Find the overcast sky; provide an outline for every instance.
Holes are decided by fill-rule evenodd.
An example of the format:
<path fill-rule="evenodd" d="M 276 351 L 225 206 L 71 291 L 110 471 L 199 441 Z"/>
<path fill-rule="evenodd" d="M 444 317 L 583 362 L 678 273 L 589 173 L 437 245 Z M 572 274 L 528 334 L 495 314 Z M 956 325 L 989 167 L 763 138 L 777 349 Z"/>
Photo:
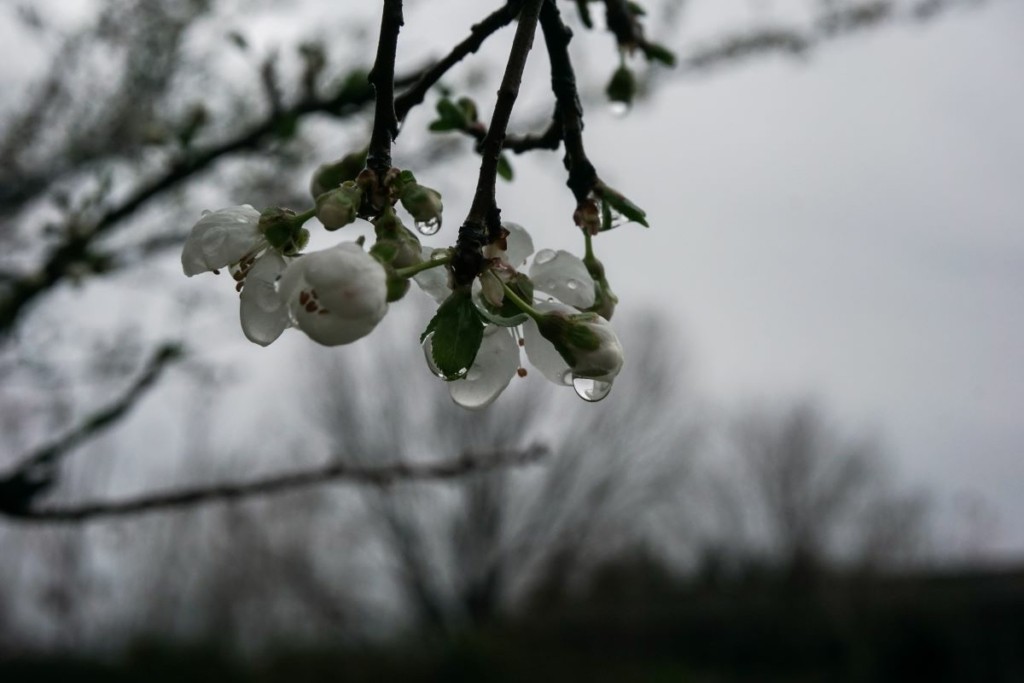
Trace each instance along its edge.
<path fill-rule="evenodd" d="M 593 156 L 613 165 L 631 192 L 653 167 L 661 180 L 634 191 L 651 216 L 652 230 L 621 232 L 604 251 L 626 307 L 642 300 L 677 318 L 691 343 L 701 386 L 721 397 L 815 394 L 849 420 L 880 428 L 909 478 L 946 493 L 975 492 L 992 501 L 1000 513 L 1000 547 L 1024 552 L 1024 78 L 1024 3 L 1008 1 L 975 11 L 957 12 L 926 27 L 885 29 L 823 47 L 807 64 L 764 59 L 720 77 L 667 83 L 652 106 L 635 112 L 626 121 L 592 120 L 588 133 L 603 143 Z"/>
<path fill-rule="evenodd" d="M 899 461 L 901 476 L 948 498 L 967 493 L 987 499 L 1001 519 L 991 547 L 1024 555 L 1024 218 L 1024 2 L 995 0 L 980 8 L 953 12 L 923 27 L 891 26 L 821 46 L 805 61 L 765 57 L 717 74 L 664 79 L 652 98 L 621 120 L 598 108 L 587 115 L 586 141 L 599 173 L 646 208 L 652 227 L 626 226 L 601 237 L 596 245 L 621 300 L 620 311 L 653 310 L 675 321 L 701 389 L 728 406 L 749 398 L 788 399 L 816 395 L 848 424 L 878 430 Z M 572 205 L 558 156 L 539 155 L 516 161 L 518 182 L 498 188 L 504 215 L 532 229 L 539 246 L 580 250 L 578 234 L 568 223 Z M 462 35 L 471 20 L 442 22 L 423 2 L 410 5 L 402 50 L 407 63 L 418 63 L 428 46 Z M 472 183 L 478 160 L 468 156 L 444 166 L 445 209 L 465 212 Z M 535 54 L 529 66 L 538 84 L 525 92 L 524 108 L 546 88 L 544 60 Z M 598 89 L 611 62 L 586 63 L 581 80 Z M 284 343 L 273 350 L 247 349 L 243 358 L 272 359 L 294 347 Z M 725 19 L 722 9 L 688 18 L 687 29 Z M 452 222 L 433 242 L 450 243 Z M 273 44 L 275 22 L 264 22 L 268 44 Z M 499 57 L 508 31 L 489 50 Z M 475 17 L 482 2 L 461 2 Z M 787 8 L 786 2 L 762 2 L 765 9 Z M 630 358 L 628 364 L 659 360 Z"/>

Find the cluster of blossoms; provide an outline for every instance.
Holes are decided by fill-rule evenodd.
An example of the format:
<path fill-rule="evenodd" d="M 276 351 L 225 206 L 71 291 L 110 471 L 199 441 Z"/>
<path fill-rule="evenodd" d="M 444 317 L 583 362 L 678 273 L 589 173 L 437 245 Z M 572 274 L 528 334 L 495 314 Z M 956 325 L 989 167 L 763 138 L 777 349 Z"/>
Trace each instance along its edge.
<path fill-rule="evenodd" d="M 606 397 L 623 363 L 623 350 L 608 321 L 616 301 L 590 248 L 588 232 L 586 260 L 564 251 L 535 250 L 528 231 L 513 223 L 503 223 L 500 238 L 483 248 L 484 267 L 471 286 L 453 287 L 450 264 L 453 250 L 423 248 L 416 234 L 406 228 L 394 209 L 398 203 L 412 216 L 421 234 L 433 234 L 441 225 L 442 203 L 438 192 L 418 184 L 412 174 L 392 169 L 382 183 L 368 169 L 342 180 L 348 159 L 319 169 L 310 188 L 317 205 L 303 214 L 278 208 L 259 211 L 248 204 L 205 213 L 188 235 L 181 257 L 186 276 L 228 269 L 240 294 L 240 316 L 243 333 L 250 341 L 265 346 L 276 340 L 288 327 L 296 327 L 319 344 L 332 346 L 350 343 L 370 334 L 387 312 L 388 304 L 404 297 L 412 280 L 440 305 L 421 339 L 429 368 L 447 382 L 453 401 L 467 408 L 481 408 L 492 403 L 516 375 L 525 376 L 520 357 L 520 346 L 533 365 L 554 384 L 573 386 L 581 397 L 592 402 Z M 374 225 L 376 240 L 367 251 L 362 240 L 343 242 L 325 250 L 302 253 L 310 237 L 304 224 L 315 215 L 327 230 L 336 230 L 364 217 Z"/>

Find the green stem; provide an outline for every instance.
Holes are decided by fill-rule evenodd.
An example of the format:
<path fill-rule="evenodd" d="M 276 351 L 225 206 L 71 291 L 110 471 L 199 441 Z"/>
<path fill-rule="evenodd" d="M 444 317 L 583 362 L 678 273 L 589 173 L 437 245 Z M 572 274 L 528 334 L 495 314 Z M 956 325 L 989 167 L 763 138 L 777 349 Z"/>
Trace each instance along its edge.
<path fill-rule="evenodd" d="M 431 258 L 413 266 L 409 266 L 405 268 L 397 269 L 394 272 L 397 277 L 405 278 L 409 278 L 423 271 L 444 265 L 450 262 L 451 258 L 450 253 L 442 257 Z"/>
<path fill-rule="evenodd" d="M 592 243 L 592 236 L 588 230 L 584 229 L 583 232 L 585 239 L 585 252 L 584 261 L 592 261 L 595 257 L 593 252 Z"/>
<path fill-rule="evenodd" d="M 503 287 L 506 296 L 509 297 L 518 308 L 535 320 L 538 320 L 544 315 L 524 300 L 511 288 L 494 273 L 490 272 L 491 276 L 499 280 Z"/>
<path fill-rule="evenodd" d="M 304 212 L 296 214 L 293 219 L 296 225 L 301 226 L 310 219 L 314 217 L 316 213 L 316 208 L 314 207 Z"/>

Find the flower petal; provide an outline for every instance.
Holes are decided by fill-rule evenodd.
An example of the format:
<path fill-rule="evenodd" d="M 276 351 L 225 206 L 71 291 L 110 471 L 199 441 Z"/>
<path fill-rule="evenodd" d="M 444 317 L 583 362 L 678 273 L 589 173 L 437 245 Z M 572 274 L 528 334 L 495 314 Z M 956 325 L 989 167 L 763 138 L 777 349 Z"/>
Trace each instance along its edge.
<path fill-rule="evenodd" d="M 443 302 L 452 293 L 448 281 L 448 273 L 445 267 L 440 266 L 422 271 L 413 276 L 414 281 L 422 290 L 439 304 Z M 424 261 L 430 260 L 436 252 L 441 253 L 446 251 L 427 246 L 423 246 L 421 252 L 421 256 Z"/>
<path fill-rule="evenodd" d="M 383 266 L 354 242 L 347 242 L 325 250 L 311 253 L 297 259 L 288 266 L 281 278 L 279 292 L 287 304 L 290 315 L 300 329 L 317 342 L 329 346 L 350 343 L 370 333 L 387 312 L 387 279 Z"/>
<path fill-rule="evenodd" d="M 572 372 L 568 364 L 554 346 L 542 336 L 536 323 L 532 318 L 523 323 L 526 355 L 532 364 L 548 379 L 556 384 L 566 386 L 572 384 Z M 535 304 L 535 308 L 542 312 L 560 311 L 569 314 L 579 313 L 574 308 L 555 302 L 542 302 Z"/>
<path fill-rule="evenodd" d="M 240 316 L 243 332 L 250 341 L 263 346 L 268 345 L 277 339 L 290 322 L 287 306 L 277 291 L 275 285 L 278 278 L 287 266 L 287 261 L 275 251 L 271 250 L 258 259 L 247 274 L 240 297 Z"/>
<path fill-rule="evenodd" d="M 551 295 L 563 302 L 582 310 L 593 306 L 595 299 L 595 284 L 582 260 L 578 257 L 564 250 L 554 251 L 547 249 L 537 252 L 530 270 L 529 275 L 536 289 Z"/>
<path fill-rule="evenodd" d="M 506 239 L 507 248 L 505 252 L 504 260 L 510 265 L 517 269 L 523 265 L 529 256 L 533 254 L 534 250 L 534 246 L 533 241 L 529 233 L 520 224 L 509 222 L 503 222 L 502 227 L 506 229 L 509 233 Z"/>
<path fill-rule="evenodd" d="M 265 241 L 258 227 L 260 212 L 248 204 L 204 213 L 203 217 L 194 225 L 184 245 L 181 258 L 184 273 L 189 276 L 222 268 L 238 262 L 249 253 L 259 248 Z"/>
<path fill-rule="evenodd" d="M 454 403 L 468 409 L 482 409 L 494 401 L 508 385 L 519 366 L 519 354 L 517 340 L 510 329 L 496 326 L 488 326 L 476 357 L 465 378 L 449 382 L 449 391 Z"/>

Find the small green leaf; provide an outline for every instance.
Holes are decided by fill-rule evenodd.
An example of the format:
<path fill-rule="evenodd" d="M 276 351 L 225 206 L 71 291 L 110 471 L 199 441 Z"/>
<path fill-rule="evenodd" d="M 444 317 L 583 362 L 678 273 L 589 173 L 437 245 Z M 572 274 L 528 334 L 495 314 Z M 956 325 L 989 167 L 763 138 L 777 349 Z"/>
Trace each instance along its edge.
<path fill-rule="evenodd" d="M 642 49 L 646 57 L 649 61 L 656 61 L 673 68 L 676 64 L 676 55 L 670 50 L 664 46 L 657 43 L 649 42 L 642 45 Z"/>
<path fill-rule="evenodd" d="M 447 98 L 442 98 L 437 102 L 436 109 L 441 120 L 448 122 L 459 128 L 465 127 L 467 124 L 465 113 L 460 107 Z"/>
<path fill-rule="evenodd" d="M 602 197 L 606 205 L 610 205 L 615 211 L 630 221 L 637 222 L 645 227 L 649 227 L 644 210 L 639 207 L 623 195 L 612 189 L 605 187 L 602 193 Z"/>
<path fill-rule="evenodd" d="M 462 378 L 475 359 L 483 338 L 484 326 L 473 303 L 468 289 L 460 289 L 455 291 L 439 306 L 435 315 L 428 324 L 421 337 L 421 344 L 432 333 L 432 356 L 435 364 L 446 380 L 450 381 Z"/>
<path fill-rule="evenodd" d="M 445 132 L 459 129 L 459 126 L 453 125 L 449 122 L 438 119 L 429 124 L 428 129 L 433 132 Z"/>
<path fill-rule="evenodd" d="M 513 180 L 514 174 L 513 169 L 508 159 L 507 155 L 502 154 L 499 157 L 497 165 L 497 172 L 500 177 L 509 182 Z"/>

